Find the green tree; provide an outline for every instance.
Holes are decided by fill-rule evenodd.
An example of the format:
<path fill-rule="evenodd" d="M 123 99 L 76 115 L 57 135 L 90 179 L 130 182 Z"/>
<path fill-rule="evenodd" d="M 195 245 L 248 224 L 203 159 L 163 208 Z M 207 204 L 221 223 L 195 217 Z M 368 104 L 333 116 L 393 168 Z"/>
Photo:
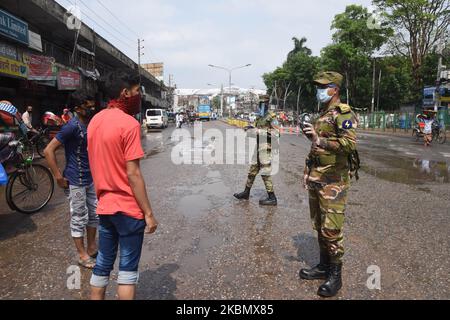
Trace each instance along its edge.
<path fill-rule="evenodd" d="M 376 29 L 369 28 L 367 22 L 371 16 L 367 9 L 359 5 L 348 5 L 344 12 L 335 16 L 331 27 L 334 31 L 333 36 L 333 43 L 322 50 L 322 69 L 327 69 L 337 71 L 345 75 L 346 81 L 343 92 L 343 97 L 352 105 L 359 108 L 366 108 L 371 105 L 372 93 L 372 63 L 374 63 L 373 55 L 385 44 L 392 33 L 392 30 L 383 26 Z"/>
<path fill-rule="evenodd" d="M 411 72 L 414 83 L 414 89 L 413 93 L 416 101 L 420 105 L 424 80 L 423 66 L 426 61 L 428 55 L 433 52 L 436 46 L 444 37 L 450 25 L 450 0 L 373 0 L 374 3 L 383 13 L 389 26 L 395 31 L 395 36 L 390 38 L 390 47 L 393 52 L 408 58 L 411 64 Z"/>
<path fill-rule="evenodd" d="M 313 85 L 313 78 L 318 70 L 318 58 L 313 56 L 311 50 L 305 46 L 306 38 L 299 39 L 293 37 L 294 45 L 294 49 L 288 55 L 288 57 L 281 67 L 279 67 L 272 72 L 263 75 L 263 79 L 265 83 L 269 93 L 273 97 L 272 101 L 276 103 L 279 108 L 295 110 L 300 109 L 312 109 L 316 106 L 315 93 L 315 89 Z"/>
<path fill-rule="evenodd" d="M 305 46 L 305 44 L 307 41 L 308 40 L 304 37 L 303 37 L 299 40 L 298 38 L 294 37 L 292 39 L 294 43 L 294 48 L 288 55 L 288 60 L 289 60 L 294 57 L 297 53 L 302 53 L 307 55 L 308 56 L 312 55 L 312 50 Z"/>

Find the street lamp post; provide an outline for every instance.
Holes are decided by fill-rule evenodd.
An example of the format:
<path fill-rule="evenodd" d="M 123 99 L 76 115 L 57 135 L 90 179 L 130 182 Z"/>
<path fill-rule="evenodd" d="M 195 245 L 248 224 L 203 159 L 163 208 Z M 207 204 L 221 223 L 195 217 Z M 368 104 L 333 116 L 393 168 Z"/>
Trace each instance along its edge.
<path fill-rule="evenodd" d="M 220 94 L 221 100 L 220 106 L 221 110 L 220 113 L 220 117 L 223 117 L 224 105 L 224 87 L 222 83 L 221 85 L 221 96 Z M 209 84 L 206 85 L 213 87 L 215 85 Z"/>
<path fill-rule="evenodd" d="M 209 67 L 223 70 L 227 71 L 229 75 L 229 91 L 230 89 L 229 97 L 231 97 L 231 93 L 232 77 L 232 72 L 236 70 L 248 67 L 249 67 L 253 64 L 248 64 L 246 65 L 233 68 L 228 68 L 214 65 L 210 64 Z M 229 102 L 230 104 L 230 101 Z"/>

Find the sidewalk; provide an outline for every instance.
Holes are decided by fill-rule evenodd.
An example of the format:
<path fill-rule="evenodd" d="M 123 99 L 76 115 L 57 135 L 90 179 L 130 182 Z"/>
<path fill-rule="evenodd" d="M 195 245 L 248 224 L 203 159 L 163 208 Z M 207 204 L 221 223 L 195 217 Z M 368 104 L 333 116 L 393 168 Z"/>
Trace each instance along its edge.
<path fill-rule="evenodd" d="M 380 129 L 358 129 L 358 132 L 362 133 L 373 134 L 391 136 L 395 136 L 412 137 L 412 128 L 407 131 L 404 130 L 406 129 L 396 129 L 395 131 L 392 129 L 388 129 L 384 130 Z M 447 138 L 450 138 L 450 131 L 447 131 Z"/>

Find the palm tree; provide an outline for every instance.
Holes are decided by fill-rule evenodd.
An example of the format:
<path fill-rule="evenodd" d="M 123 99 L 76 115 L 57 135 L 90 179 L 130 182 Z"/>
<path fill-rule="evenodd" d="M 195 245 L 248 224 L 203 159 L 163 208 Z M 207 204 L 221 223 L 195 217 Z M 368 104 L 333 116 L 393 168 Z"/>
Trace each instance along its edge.
<path fill-rule="evenodd" d="M 303 53 L 307 55 L 311 55 L 312 53 L 311 49 L 310 49 L 304 45 L 307 41 L 308 40 L 304 37 L 303 37 L 299 40 L 298 38 L 294 37 L 292 39 L 294 43 L 294 48 L 288 55 L 288 60 L 290 59 L 298 53 Z"/>

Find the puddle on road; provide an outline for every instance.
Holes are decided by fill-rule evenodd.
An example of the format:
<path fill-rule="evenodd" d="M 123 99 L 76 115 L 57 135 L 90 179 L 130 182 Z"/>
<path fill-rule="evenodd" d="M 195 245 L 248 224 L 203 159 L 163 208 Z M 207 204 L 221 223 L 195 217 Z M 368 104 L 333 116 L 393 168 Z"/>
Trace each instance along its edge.
<path fill-rule="evenodd" d="M 178 205 L 177 212 L 188 218 L 199 218 L 207 215 L 211 204 L 207 197 L 203 195 L 191 195 L 189 196 L 183 197 L 180 201 Z"/>
<path fill-rule="evenodd" d="M 443 162 L 433 161 L 425 159 L 403 158 L 392 156 L 383 155 L 381 156 L 371 156 L 371 158 L 377 162 L 382 164 L 381 166 L 369 165 L 363 165 L 362 171 L 383 180 L 410 185 L 421 185 L 425 183 L 435 183 L 446 184 L 450 182 L 450 167 L 449 163 Z"/>

